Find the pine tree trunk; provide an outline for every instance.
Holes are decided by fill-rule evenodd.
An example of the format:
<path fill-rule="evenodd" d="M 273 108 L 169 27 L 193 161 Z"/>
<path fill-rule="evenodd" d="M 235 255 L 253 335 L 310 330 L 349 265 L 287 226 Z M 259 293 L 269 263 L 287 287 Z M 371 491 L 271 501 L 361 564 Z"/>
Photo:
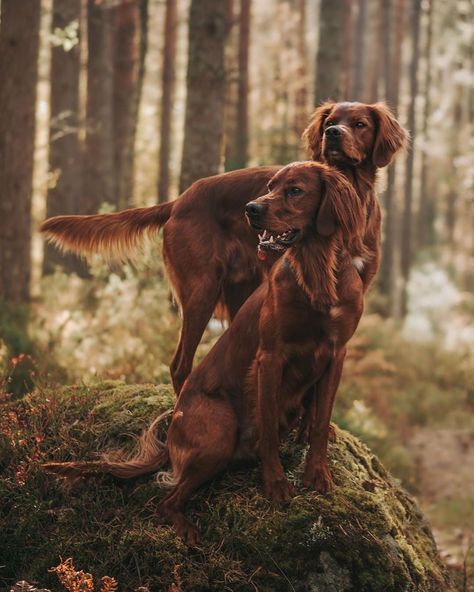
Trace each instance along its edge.
<path fill-rule="evenodd" d="M 356 24 L 354 63 L 354 74 L 351 98 L 353 100 L 359 101 L 363 100 L 363 86 L 364 76 L 366 75 L 365 66 L 365 38 L 367 34 L 367 0 L 359 0 L 358 5 L 358 10 Z M 341 2 L 334 2 L 337 4 L 344 4 Z"/>
<path fill-rule="evenodd" d="M 114 31 L 114 125 L 115 169 L 117 173 L 117 190 L 118 208 L 122 209 L 132 204 L 134 169 L 134 147 L 138 113 L 140 56 L 140 36 L 141 32 L 140 21 L 140 7 L 137 0 L 121 0 L 120 4 L 115 8 Z"/>
<path fill-rule="evenodd" d="M 397 271 L 395 252 L 397 245 L 398 210 L 396 206 L 395 191 L 396 163 L 392 163 L 388 169 L 387 176 L 387 188 L 383 198 L 385 214 L 383 227 L 384 231 L 381 264 L 379 275 L 380 292 L 386 296 L 389 304 L 388 310 L 393 310 L 395 298 Z M 394 8 L 395 29 L 393 45 L 391 39 L 387 39 L 384 65 L 386 97 L 396 116 L 398 114 L 399 92 L 399 84 L 401 72 L 402 46 L 405 23 L 405 0 L 396 0 Z M 393 46 L 393 58 L 390 50 Z M 389 17 L 385 14 L 384 19 Z M 385 10 L 389 7 L 385 6 Z"/>
<path fill-rule="evenodd" d="M 31 223 L 31 205 L 33 162 L 35 138 L 35 118 L 38 66 L 40 3 L 36 0 L 23 0 L 19 11 L 18 0 L 1 0 L 0 39 L 0 186 L 1 190 L 0 209 L 0 298 L 7 302 L 24 303 L 29 302 Z"/>
<path fill-rule="evenodd" d="M 299 18 L 298 25 L 298 56 L 299 64 L 297 77 L 298 79 L 298 85 L 295 96 L 295 130 L 297 138 L 301 135 L 307 124 L 309 111 L 308 100 L 308 71 L 306 41 L 306 0 L 298 0 L 298 7 Z"/>
<path fill-rule="evenodd" d="M 459 186 L 460 184 L 455 163 L 459 155 L 460 150 L 459 141 L 459 130 L 462 129 L 462 88 L 461 84 L 457 83 L 452 90 L 452 120 L 451 131 L 449 139 L 449 162 L 450 164 L 448 178 L 448 189 L 445 218 L 445 236 L 447 245 L 453 253 L 455 249 L 455 231 L 459 197 Z"/>
<path fill-rule="evenodd" d="M 391 90 L 393 82 L 392 78 L 393 74 L 392 69 L 392 10 L 393 0 L 380 0 L 379 5 L 379 13 L 380 17 L 378 41 L 379 62 L 380 64 L 379 75 L 381 80 L 383 90 L 378 92 L 378 99 L 382 98 L 388 102 L 391 98 Z M 396 48 L 393 49 L 399 53 L 397 58 L 398 62 L 398 76 L 400 67 L 401 37 L 401 32 L 397 30 Z M 402 26 L 401 22 L 398 27 Z"/>
<path fill-rule="evenodd" d="M 404 202 L 401 232 L 401 268 L 403 281 L 402 302 L 402 314 L 406 314 L 406 286 L 412 261 L 412 231 L 413 207 L 412 203 L 413 193 L 414 151 L 414 147 L 416 136 L 416 100 L 418 93 L 418 73 L 420 26 L 421 8 L 421 0 L 412 0 L 412 11 L 411 20 L 412 30 L 411 34 L 412 40 L 412 47 L 409 77 L 409 91 L 410 101 L 408 109 L 408 117 L 407 122 L 410 133 L 412 142 L 406 159 Z"/>
<path fill-rule="evenodd" d="M 86 141 L 84 161 L 85 194 L 82 208 L 85 213 L 95 213 L 104 201 L 119 207 L 115 169 L 114 138 L 113 89 L 114 76 L 112 44 L 112 13 L 110 0 L 104 1 L 99 4 L 94 0 L 88 0 L 88 45 L 86 127 Z"/>
<path fill-rule="evenodd" d="M 383 74 L 381 64 L 386 40 L 384 34 L 383 9 L 379 2 L 372 2 L 369 6 L 365 37 L 367 38 L 365 45 L 365 52 L 367 56 L 365 60 L 365 72 L 363 76 L 363 98 L 365 102 L 372 103 L 377 101 L 379 96 L 379 84 Z M 387 5 L 391 0 L 387 0 Z"/>
<path fill-rule="evenodd" d="M 351 92 L 353 81 L 354 33 L 354 0 L 345 0 L 344 32 L 343 53 L 342 82 L 342 93 L 341 100 L 350 100 Z"/>
<path fill-rule="evenodd" d="M 243 168 L 247 165 L 248 155 L 248 104 L 249 82 L 249 54 L 250 32 L 251 6 L 251 0 L 240 0 L 239 35 L 238 70 L 238 90 L 236 128 L 235 145 L 235 164 L 236 168 Z"/>
<path fill-rule="evenodd" d="M 72 35 L 67 37 L 66 41 L 55 36 L 51 51 L 50 133 L 49 168 L 50 178 L 56 182 L 48 188 L 46 214 L 47 218 L 62 214 L 75 214 L 79 212 L 82 189 L 81 147 L 79 135 L 80 122 L 79 107 L 80 55 L 80 30 L 79 25 L 81 5 L 81 0 L 54 0 L 51 30 L 54 36 L 57 30 L 63 31 L 68 27 L 74 30 L 77 22 L 76 38 Z M 76 272 L 84 276 L 85 270 L 82 261 L 71 253 L 64 254 L 47 241 L 44 246 L 43 274 L 52 273 L 58 265 L 68 272 Z M 67 43 L 69 39 L 74 46 L 70 47 Z"/>
<path fill-rule="evenodd" d="M 223 149 L 225 92 L 226 84 L 225 48 L 229 27 L 229 4 L 222 0 L 192 0 L 189 21 L 189 42 L 187 84 L 187 95 L 184 140 L 180 186 L 181 192 L 196 180 L 203 177 L 215 174 L 219 171 Z"/>
<path fill-rule="evenodd" d="M 342 99 L 343 67 L 345 54 L 344 49 L 344 27 L 340 25 L 345 22 L 346 12 L 345 3 L 341 1 L 327 0 L 321 0 L 319 27 L 320 34 L 316 62 L 315 102 L 316 104 L 329 99 L 338 100 Z"/>
<path fill-rule="evenodd" d="M 428 143 L 430 115 L 431 115 L 431 94 L 432 59 L 433 5 L 434 0 L 427 0 L 427 15 L 428 17 L 425 52 L 425 66 L 424 93 L 425 102 L 423 113 L 423 125 L 422 132 L 425 146 L 422 152 L 420 188 L 417 234 L 417 242 L 418 246 L 423 247 L 433 243 L 433 227 L 435 214 L 434 207 L 434 201 L 430 195 L 429 187 L 428 160 L 426 150 Z"/>
<path fill-rule="evenodd" d="M 169 172 L 171 149 L 172 120 L 173 116 L 172 111 L 175 86 L 175 58 L 177 34 L 177 0 L 166 0 L 166 10 L 164 32 L 163 66 L 162 73 L 162 90 L 160 132 L 159 172 L 158 187 L 158 202 L 163 202 L 169 200 L 169 182 L 170 176 Z"/>

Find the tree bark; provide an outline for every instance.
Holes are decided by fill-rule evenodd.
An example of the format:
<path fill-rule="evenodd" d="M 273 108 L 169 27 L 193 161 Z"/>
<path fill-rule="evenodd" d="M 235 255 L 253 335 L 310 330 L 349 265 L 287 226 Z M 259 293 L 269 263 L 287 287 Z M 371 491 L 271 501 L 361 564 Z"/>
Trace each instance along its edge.
<path fill-rule="evenodd" d="M 306 36 L 306 0 L 298 0 L 298 11 L 299 15 L 298 28 L 298 39 L 297 43 L 299 64 L 297 77 L 299 82 L 295 95 L 295 129 L 297 137 L 300 137 L 307 124 L 309 111 L 308 104 L 308 68 L 307 59 Z"/>
<path fill-rule="evenodd" d="M 76 39 L 70 34 L 66 38 L 56 37 L 51 50 L 51 92 L 50 96 L 49 167 L 50 177 L 54 182 L 48 189 L 46 209 L 47 218 L 62 214 L 75 214 L 80 212 L 80 202 L 82 194 L 82 180 L 79 103 L 80 57 L 80 29 L 79 25 L 81 5 L 81 0 L 53 0 L 52 34 L 58 31 L 63 32 L 77 23 Z M 84 266 L 80 259 L 69 253 L 65 254 L 46 241 L 44 247 L 43 274 L 52 273 L 57 266 L 63 267 L 65 271 L 78 273 L 84 275 Z M 74 45 L 70 48 L 68 41 Z"/>
<path fill-rule="evenodd" d="M 389 306 L 387 311 L 392 310 L 395 298 L 397 270 L 395 256 L 395 252 L 397 244 L 398 211 L 396 206 L 395 193 L 396 163 L 392 163 L 388 169 L 387 176 L 387 187 L 383 200 L 385 212 L 384 221 L 384 237 L 382 248 L 381 268 L 379 274 L 379 284 L 381 293 L 387 297 Z M 387 100 L 396 116 L 398 114 L 399 86 L 401 71 L 402 46 L 405 23 L 405 0 L 396 0 L 395 7 L 395 34 L 393 44 L 388 39 L 386 45 L 386 52 L 384 56 L 385 84 Z M 390 50 L 393 46 L 393 57 Z"/>
<path fill-rule="evenodd" d="M 434 215 L 434 201 L 432 196 L 430 196 L 429 183 L 427 149 L 429 133 L 429 127 L 431 111 L 432 46 L 433 20 L 433 6 L 434 0 L 427 0 L 427 28 L 425 52 L 425 66 L 424 93 L 425 102 L 423 113 L 423 122 L 422 133 L 425 146 L 423 147 L 422 154 L 420 188 L 417 232 L 417 242 L 418 246 L 423 247 L 433 243 L 434 238 L 433 233 Z"/>
<path fill-rule="evenodd" d="M 449 188 L 447 196 L 445 219 L 445 236 L 447 245 L 453 253 L 455 249 L 455 234 L 456 222 L 459 198 L 459 181 L 456 164 L 455 164 L 460 152 L 459 139 L 459 130 L 462 129 L 462 104 L 463 96 L 461 84 L 456 83 L 452 91 L 452 122 L 449 140 L 449 165 L 448 184 Z"/>
<path fill-rule="evenodd" d="M 389 102 L 392 98 L 391 96 L 392 80 L 392 37 L 391 33 L 392 29 L 392 8 L 393 0 L 380 0 L 379 6 L 380 16 L 378 43 L 379 61 L 380 65 L 379 74 L 384 92 L 379 92 L 377 98 L 382 98 Z M 394 52 L 398 53 L 397 59 L 398 65 L 398 76 L 400 71 L 401 49 L 401 31 L 396 27 L 397 38 L 395 42 Z M 400 29 L 403 23 L 396 23 Z M 398 101 L 398 91 L 397 93 L 397 103 Z"/>
<path fill-rule="evenodd" d="M 363 81 L 366 74 L 365 69 L 365 37 L 367 33 L 367 0 L 359 0 L 358 5 L 358 10 L 356 24 L 355 46 L 354 59 L 354 74 L 352 91 L 351 95 L 351 99 L 357 101 L 363 100 Z M 344 4 L 341 2 L 335 2 L 335 4 Z"/>
<path fill-rule="evenodd" d="M 187 95 L 184 140 L 180 186 L 181 192 L 199 178 L 215 174 L 219 171 L 223 149 L 225 92 L 226 84 L 225 48 L 229 27 L 229 7 L 227 2 L 220 0 L 192 0 L 190 9 L 189 30 L 189 45 L 187 79 Z"/>
<path fill-rule="evenodd" d="M 140 36 L 141 32 L 140 21 L 140 8 L 138 0 L 121 0 L 120 4 L 115 8 L 114 31 L 114 129 L 115 169 L 117 173 L 117 192 L 118 208 L 122 209 L 132 204 L 134 168 L 134 147 L 138 113 L 140 56 Z"/>
<path fill-rule="evenodd" d="M 29 300 L 32 180 L 35 137 L 35 115 L 38 69 L 40 6 L 39 0 L 23 0 L 19 11 L 18 0 L 1 0 L 0 39 L 0 186 L 2 194 L 0 201 L 0 298 L 7 302 L 26 304 Z"/>
<path fill-rule="evenodd" d="M 412 0 L 411 30 L 412 46 L 409 76 L 409 90 L 410 102 L 409 102 L 407 123 L 411 136 L 412 143 L 409 149 L 406 161 L 404 201 L 403 214 L 401 232 L 401 268 L 403 281 L 402 304 L 402 314 L 406 314 L 406 286 L 412 261 L 412 229 L 413 207 L 412 203 L 413 193 L 414 149 L 414 145 L 416 137 L 416 100 L 418 93 L 418 73 L 420 28 L 421 6 L 421 0 Z"/>
<path fill-rule="evenodd" d="M 158 192 L 158 202 L 161 203 L 168 200 L 169 182 L 170 177 L 169 172 L 171 148 L 172 120 L 173 99 L 175 88 L 175 59 L 177 35 L 177 0 L 166 0 L 166 10 L 164 32 L 163 66 L 162 73 L 162 92 L 160 126 L 160 142 L 159 165 Z"/>
<path fill-rule="evenodd" d="M 319 27 L 320 34 L 316 62 L 315 103 L 318 104 L 323 101 L 330 99 L 337 101 L 342 98 L 342 93 L 344 54 L 344 27 L 340 24 L 345 22 L 346 12 L 345 2 L 330 0 L 321 0 Z"/>
<path fill-rule="evenodd" d="M 239 33 L 238 70 L 238 90 L 235 147 L 235 164 L 236 168 L 243 168 L 247 165 L 248 157 L 248 104 L 249 82 L 249 55 L 250 33 L 251 7 L 251 0 L 240 0 Z"/>
<path fill-rule="evenodd" d="M 88 0 L 88 63 L 86 120 L 86 141 L 84 161 L 85 194 L 82 206 L 84 213 L 96 213 L 103 201 L 117 206 L 119 205 L 115 172 L 114 136 L 113 91 L 113 71 L 111 7 L 110 0 L 97 4 L 95 0 Z"/>
<path fill-rule="evenodd" d="M 378 2 L 374 2 L 369 5 L 367 13 L 365 52 L 366 56 L 365 61 L 365 72 L 363 75 L 363 91 L 362 95 L 365 102 L 372 103 L 377 101 L 379 97 L 379 85 L 383 77 L 382 66 L 382 58 L 385 44 L 388 40 L 384 35 L 384 24 L 383 13 L 384 7 Z M 391 0 L 386 0 L 388 6 Z"/>
<path fill-rule="evenodd" d="M 353 81 L 353 65 L 354 43 L 354 0 L 345 0 L 344 32 L 343 55 L 342 82 L 342 93 L 341 100 L 350 100 L 351 92 Z"/>

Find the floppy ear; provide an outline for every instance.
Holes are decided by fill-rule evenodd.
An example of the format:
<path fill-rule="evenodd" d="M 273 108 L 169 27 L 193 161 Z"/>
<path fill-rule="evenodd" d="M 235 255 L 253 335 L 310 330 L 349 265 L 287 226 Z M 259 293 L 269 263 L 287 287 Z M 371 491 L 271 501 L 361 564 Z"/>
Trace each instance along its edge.
<path fill-rule="evenodd" d="M 317 233 L 326 237 L 334 233 L 338 227 L 341 229 L 343 241 L 353 255 L 362 255 L 365 250 L 363 243 L 366 213 L 364 205 L 351 184 L 339 171 L 328 167 L 321 172 L 321 177 L 323 189 L 323 193 L 316 220 Z"/>
<path fill-rule="evenodd" d="M 377 125 L 377 133 L 372 156 L 374 165 L 378 167 L 386 167 L 391 161 L 393 156 L 401 149 L 405 149 L 409 136 L 408 132 L 399 124 L 389 108 L 385 103 L 380 102 L 369 106 L 375 117 Z"/>
<path fill-rule="evenodd" d="M 317 108 L 311 117 L 311 120 L 308 126 L 303 133 L 302 137 L 306 149 L 311 152 L 311 158 L 318 161 L 322 159 L 321 149 L 322 145 L 322 138 L 324 130 L 324 123 L 335 103 L 333 102 L 325 102 Z"/>

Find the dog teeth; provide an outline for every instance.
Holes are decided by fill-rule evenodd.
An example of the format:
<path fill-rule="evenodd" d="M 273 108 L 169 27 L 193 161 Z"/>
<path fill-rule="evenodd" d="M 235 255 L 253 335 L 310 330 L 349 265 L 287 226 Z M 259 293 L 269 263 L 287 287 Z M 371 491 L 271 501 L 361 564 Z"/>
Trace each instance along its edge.
<path fill-rule="evenodd" d="M 272 234 L 269 239 L 269 242 L 272 243 L 274 242 L 274 238 Z"/>

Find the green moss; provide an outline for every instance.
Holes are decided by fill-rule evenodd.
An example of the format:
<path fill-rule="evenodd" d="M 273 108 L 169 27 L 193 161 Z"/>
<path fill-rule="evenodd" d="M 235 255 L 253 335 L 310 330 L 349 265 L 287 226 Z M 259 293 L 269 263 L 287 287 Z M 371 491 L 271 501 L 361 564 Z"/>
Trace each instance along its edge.
<path fill-rule="evenodd" d="M 175 399 L 169 386 L 129 385 L 108 381 L 92 387 L 72 387 L 54 392 L 35 393 L 1 408 L 0 483 L 0 566 L 0 580 L 6 586 L 21 578 L 58 589 L 54 576 L 46 571 L 62 557 L 73 557 L 76 566 L 100 577 L 108 574 L 117 578 L 123 591 L 148 583 L 152 591 L 168 590 L 173 583 L 180 584 L 183 590 L 195 592 L 214 590 L 250 591 L 375 592 L 443 592 L 451 589 L 429 529 L 413 500 L 398 485 L 368 449 L 350 434 L 338 429 L 338 442 L 330 445 L 330 462 L 336 486 L 331 494 L 320 495 L 301 486 L 305 449 L 289 440 L 282 448 L 282 460 L 298 492 L 287 508 L 276 508 L 262 496 L 261 474 L 256 465 L 228 471 L 194 494 L 186 510 L 201 530 L 201 546 L 188 549 L 161 520 L 157 508 L 163 494 L 151 476 L 124 483 L 107 476 L 77 483 L 68 490 L 60 480 L 41 471 L 39 463 L 45 460 L 91 459 L 98 452 L 118 446 L 132 446 L 134 437 L 157 415 L 172 406 Z"/>

